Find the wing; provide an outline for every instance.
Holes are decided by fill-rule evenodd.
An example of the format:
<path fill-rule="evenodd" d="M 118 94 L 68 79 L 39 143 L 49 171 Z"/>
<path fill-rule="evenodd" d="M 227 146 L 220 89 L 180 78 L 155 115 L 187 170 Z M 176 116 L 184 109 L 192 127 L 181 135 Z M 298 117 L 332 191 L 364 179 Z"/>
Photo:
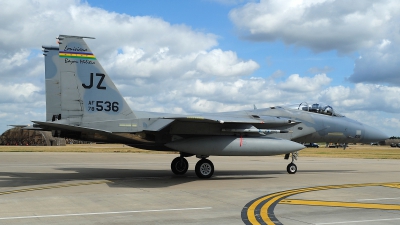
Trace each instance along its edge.
<path fill-rule="evenodd" d="M 286 118 L 270 116 L 246 115 L 241 115 L 219 114 L 214 114 L 202 116 L 202 115 L 185 116 L 167 117 L 163 117 L 166 119 L 173 119 L 179 121 L 197 122 L 214 123 L 218 123 L 222 124 L 227 123 L 250 124 L 261 124 L 273 126 L 281 126 L 294 125 L 300 123 L 296 121 Z"/>
<path fill-rule="evenodd" d="M 166 117 L 163 119 L 169 119 L 175 121 L 175 123 L 180 125 L 175 126 L 172 130 L 177 133 L 182 132 L 185 130 L 189 133 L 194 134 L 208 134 L 210 135 L 228 133 L 258 133 L 262 135 L 273 133 L 287 133 L 290 131 L 282 130 L 293 126 L 299 122 L 286 118 L 270 116 L 266 116 L 250 115 L 245 112 L 237 112 L 232 114 L 228 113 L 224 113 L 200 115 Z"/>

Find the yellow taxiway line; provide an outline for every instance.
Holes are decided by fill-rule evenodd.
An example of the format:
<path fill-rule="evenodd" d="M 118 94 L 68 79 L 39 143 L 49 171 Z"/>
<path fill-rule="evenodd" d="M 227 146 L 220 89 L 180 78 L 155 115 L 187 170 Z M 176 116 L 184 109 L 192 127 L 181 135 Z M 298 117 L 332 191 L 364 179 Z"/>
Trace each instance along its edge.
<path fill-rule="evenodd" d="M 381 209 L 400 210 L 400 205 L 391 205 L 368 203 L 335 202 L 331 202 L 314 200 L 297 200 L 285 199 L 291 196 L 303 193 L 314 191 L 348 188 L 378 186 L 394 188 L 400 188 L 400 183 L 396 182 L 397 183 L 377 183 L 355 184 L 335 185 L 304 188 L 290 190 L 274 193 L 261 197 L 250 202 L 242 209 L 242 221 L 246 224 L 275 224 L 282 224 L 274 215 L 274 208 L 278 203 L 304 205 L 326 206 L 345 207 L 361 208 L 374 209 Z"/>

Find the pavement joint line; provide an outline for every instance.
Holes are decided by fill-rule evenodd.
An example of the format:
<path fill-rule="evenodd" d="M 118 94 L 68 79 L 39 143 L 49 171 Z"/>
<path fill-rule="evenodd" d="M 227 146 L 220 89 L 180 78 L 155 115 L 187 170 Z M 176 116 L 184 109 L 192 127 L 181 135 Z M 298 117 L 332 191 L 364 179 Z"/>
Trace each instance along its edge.
<path fill-rule="evenodd" d="M 386 219 L 382 219 L 370 220 L 366 220 L 350 221 L 333 222 L 325 223 L 317 223 L 314 225 L 328 225 L 341 224 L 358 223 L 374 222 L 391 221 L 396 220 L 400 220 L 400 218 L 388 218 Z"/>
<path fill-rule="evenodd" d="M 400 199 L 400 197 L 395 197 L 397 198 L 383 198 L 369 199 L 359 199 L 356 201 L 374 201 L 385 200 L 389 200 Z"/>
<path fill-rule="evenodd" d="M 353 184 L 319 186 L 287 190 L 278 192 L 263 196 L 251 201 L 244 206 L 241 213 L 242 220 L 246 225 L 261 224 L 271 224 L 276 225 L 283 224 L 275 217 L 274 210 L 275 206 L 282 201 L 291 196 L 298 194 L 314 191 L 348 188 L 363 187 L 375 186 L 388 187 L 400 187 L 400 182 L 392 182 L 390 183 L 375 183 Z M 395 208 L 400 211 L 400 205 L 396 205 L 399 209 Z M 354 203 L 362 205 L 364 203 Z M 366 204 L 372 204 L 371 202 Z M 376 204 L 375 206 L 380 205 Z"/>
<path fill-rule="evenodd" d="M 102 181 L 97 181 L 85 182 L 66 184 L 55 185 L 49 186 L 45 186 L 33 188 L 29 188 L 16 190 L 0 192 L 0 195 L 5 195 L 10 194 L 27 192 L 34 191 L 43 190 L 60 188 L 67 187 L 80 186 L 97 184 L 112 183 L 113 183 L 112 181 L 104 180 Z"/>
<path fill-rule="evenodd" d="M 163 209 L 145 210 L 125 211 L 104 212 L 83 213 L 67 214 L 43 215 L 29 216 L 8 217 L 0 217 L 0 220 L 9 220 L 22 219 L 43 218 L 58 217 L 79 216 L 101 215 L 116 214 L 140 213 L 157 212 L 165 212 L 178 211 L 199 210 L 209 210 L 213 208 L 211 207 L 199 207 L 195 208 L 183 208 Z"/>

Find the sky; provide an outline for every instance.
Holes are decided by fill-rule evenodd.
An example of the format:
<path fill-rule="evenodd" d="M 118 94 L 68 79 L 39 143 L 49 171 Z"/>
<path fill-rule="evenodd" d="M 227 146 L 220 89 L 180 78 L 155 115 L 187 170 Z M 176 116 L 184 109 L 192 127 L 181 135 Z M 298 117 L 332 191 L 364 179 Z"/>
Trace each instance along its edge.
<path fill-rule="evenodd" d="M 65 0 L 58 2 L 47 0 L 0 0 L 0 133 L 6 131 L 13 124 L 31 124 L 32 120 L 45 121 L 44 58 L 41 45 L 56 45 L 56 38 L 59 34 L 96 37 L 86 40 L 92 50 L 133 110 L 174 113 L 194 113 L 245 110 L 281 105 L 322 103 L 331 105 L 335 111 L 366 124 L 378 128 L 390 136 L 400 136 L 400 1 L 394 0 L 371 1 L 365 0 L 326 0 L 249 1 L 233 0 L 174 0 L 170 1 L 140 0 L 115 1 L 99 0 Z"/>

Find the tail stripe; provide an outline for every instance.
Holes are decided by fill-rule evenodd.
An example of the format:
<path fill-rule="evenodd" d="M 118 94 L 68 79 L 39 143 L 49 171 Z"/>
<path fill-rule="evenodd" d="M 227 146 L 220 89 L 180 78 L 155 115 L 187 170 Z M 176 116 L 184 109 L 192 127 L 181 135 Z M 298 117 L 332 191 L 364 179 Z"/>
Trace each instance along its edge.
<path fill-rule="evenodd" d="M 62 58 L 77 58 L 84 59 L 95 60 L 96 58 L 93 53 L 87 52 L 73 52 L 63 51 L 59 51 L 59 57 Z"/>

